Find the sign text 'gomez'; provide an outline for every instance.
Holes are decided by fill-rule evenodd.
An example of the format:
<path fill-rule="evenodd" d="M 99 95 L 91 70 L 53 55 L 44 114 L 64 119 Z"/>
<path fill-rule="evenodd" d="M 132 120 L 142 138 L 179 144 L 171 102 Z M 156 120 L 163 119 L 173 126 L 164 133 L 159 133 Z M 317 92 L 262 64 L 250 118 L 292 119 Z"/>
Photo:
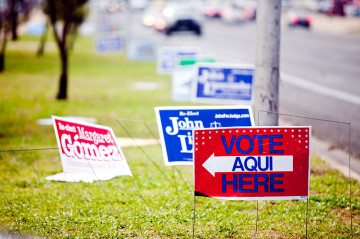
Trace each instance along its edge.
<path fill-rule="evenodd" d="M 121 175 L 132 175 L 121 149 L 118 145 L 114 134 L 111 128 L 103 126 L 81 122 L 53 116 L 53 122 L 61 158 L 63 169 L 65 173 L 82 174 L 87 175 L 95 179 L 109 179 Z"/>

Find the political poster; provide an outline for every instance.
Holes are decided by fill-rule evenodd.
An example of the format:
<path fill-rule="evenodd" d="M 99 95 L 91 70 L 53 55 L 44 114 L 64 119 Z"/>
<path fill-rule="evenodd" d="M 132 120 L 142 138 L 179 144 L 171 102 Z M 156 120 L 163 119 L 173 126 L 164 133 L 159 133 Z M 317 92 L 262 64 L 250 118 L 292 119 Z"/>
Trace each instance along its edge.
<path fill-rule="evenodd" d="M 250 104 L 254 101 L 253 90 L 253 82 L 255 67 L 251 65 L 222 64 L 214 63 L 199 63 L 197 66 L 195 79 L 193 83 L 193 100 L 198 101 L 208 101 L 217 102 Z"/>
<path fill-rule="evenodd" d="M 303 126 L 297 127 L 242 127 L 211 129 L 198 129 L 194 130 L 194 163 L 195 195 L 200 196 L 214 197 L 222 199 L 245 200 L 271 200 L 304 199 L 308 198 L 309 194 L 309 155 L 311 128 Z"/>
<path fill-rule="evenodd" d="M 173 71 L 172 78 L 172 90 L 171 92 L 172 100 L 177 101 L 190 101 L 191 99 L 191 94 L 192 82 L 195 76 L 195 72 L 193 68 L 191 67 L 185 67 L 187 68 L 176 69 Z"/>
<path fill-rule="evenodd" d="M 102 53 L 110 53 L 123 52 L 125 48 L 125 36 L 121 34 L 111 34 L 109 35 L 105 35 L 96 37 L 96 48 L 97 52 Z"/>
<path fill-rule="evenodd" d="M 159 49 L 157 57 L 157 72 L 160 74 L 171 74 L 175 68 L 176 68 L 179 63 L 180 60 L 184 58 L 195 58 L 199 55 L 199 51 L 195 48 L 179 47 L 163 47 Z"/>
<path fill-rule="evenodd" d="M 196 129 L 224 127 L 245 126 L 253 126 L 254 122 L 251 107 L 249 106 L 205 106 L 181 106 L 177 107 L 156 107 L 155 110 L 156 114 L 164 161 L 166 166 L 177 165 L 193 165 L 193 139 L 192 130 Z"/>
<path fill-rule="evenodd" d="M 95 36 L 94 40 L 96 52 L 103 54 L 116 53 L 120 53 L 125 51 L 126 38 L 126 17 L 123 11 L 123 7 L 119 5 L 115 6 L 116 5 L 111 6 L 105 1 L 98 1 L 93 3 L 95 11 L 93 15 Z"/>
<path fill-rule="evenodd" d="M 180 59 L 179 65 L 173 70 L 172 77 L 172 99 L 175 101 L 191 101 L 192 91 L 192 86 L 194 79 L 196 75 L 196 63 L 203 62 L 215 62 L 215 58 L 209 57 L 204 58 L 186 58 Z"/>
<path fill-rule="evenodd" d="M 132 175 L 131 171 L 126 161 L 122 151 L 117 142 L 114 134 L 111 128 L 94 124 L 80 122 L 59 117 L 53 116 L 53 123 L 63 169 L 63 173 L 47 177 L 48 180 L 71 181 L 82 181 L 91 182 L 95 180 L 108 180 L 117 176 L 124 175 Z"/>
<path fill-rule="evenodd" d="M 139 61 L 151 61 L 156 59 L 157 48 L 156 47 L 156 43 L 152 40 L 144 38 L 134 38 L 129 40 L 127 47 L 127 55 L 130 60 Z"/>

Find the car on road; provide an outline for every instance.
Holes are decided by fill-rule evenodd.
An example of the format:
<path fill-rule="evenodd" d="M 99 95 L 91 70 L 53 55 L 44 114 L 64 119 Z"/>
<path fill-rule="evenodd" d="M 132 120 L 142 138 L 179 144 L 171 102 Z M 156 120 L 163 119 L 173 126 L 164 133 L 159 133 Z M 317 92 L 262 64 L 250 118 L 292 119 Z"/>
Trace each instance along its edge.
<path fill-rule="evenodd" d="M 173 2 L 175 3 L 170 3 L 163 9 L 162 14 L 162 18 L 157 21 L 154 26 L 157 31 L 163 32 L 167 35 L 171 35 L 176 32 L 188 31 L 200 35 L 202 34 L 201 13 L 200 8 L 196 4 L 189 2 Z"/>
<path fill-rule="evenodd" d="M 291 27 L 302 27 L 308 29 L 311 27 L 312 23 L 312 19 L 309 12 L 305 10 L 292 10 L 288 12 L 287 18 L 288 26 Z"/>
<path fill-rule="evenodd" d="M 233 1 L 226 2 L 222 7 L 222 20 L 226 23 L 242 23 L 247 22 L 254 21 L 256 17 L 256 2 L 254 1 L 237 1 L 233 0 Z"/>
<path fill-rule="evenodd" d="M 202 8 L 202 13 L 205 17 L 210 18 L 221 18 L 222 16 L 222 8 L 223 2 L 221 1 L 217 1 L 214 0 L 210 1 L 203 1 Z"/>

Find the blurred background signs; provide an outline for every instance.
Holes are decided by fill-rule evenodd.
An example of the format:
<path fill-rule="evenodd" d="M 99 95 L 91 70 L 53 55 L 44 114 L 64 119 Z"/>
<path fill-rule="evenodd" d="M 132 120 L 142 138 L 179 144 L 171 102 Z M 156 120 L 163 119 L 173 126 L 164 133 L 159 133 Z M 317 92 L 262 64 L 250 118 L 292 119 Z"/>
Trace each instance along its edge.
<path fill-rule="evenodd" d="M 159 49 L 158 53 L 157 64 L 157 72 L 161 74 L 168 74 L 172 73 L 175 68 L 179 63 L 181 59 L 186 58 L 196 58 L 200 53 L 198 49 L 189 47 L 164 47 Z"/>
<path fill-rule="evenodd" d="M 147 61 L 151 61 L 156 59 L 157 47 L 156 43 L 153 40 L 145 38 L 133 38 L 128 41 L 127 48 L 127 53 L 128 59 L 132 60 Z"/>
<path fill-rule="evenodd" d="M 215 62 L 215 58 L 209 57 L 200 57 L 198 58 L 186 58 L 180 60 L 179 66 L 174 69 L 172 76 L 172 99 L 175 101 L 190 101 L 191 99 L 192 86 L 196 73 L 195 68 L 196 70 L 196 63 L 201 62 Z"/>

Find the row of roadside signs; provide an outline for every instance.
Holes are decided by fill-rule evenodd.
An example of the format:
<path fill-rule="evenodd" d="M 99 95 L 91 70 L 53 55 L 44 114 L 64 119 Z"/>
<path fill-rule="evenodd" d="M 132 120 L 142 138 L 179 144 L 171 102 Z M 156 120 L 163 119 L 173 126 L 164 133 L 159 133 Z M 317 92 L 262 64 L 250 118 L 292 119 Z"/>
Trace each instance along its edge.
<path fill-rule="evenodd" d="M 309 196 L 309 152 L 311 131 L 310 127 L 255 127 L 251 108 L 246 106 L 235 106 L 197 107 L 156 107 L 155 109 L 165 165 L 194 165 L 195 195 L 213 197 L 224 199 L 247 200 L 260 199 L 264 200 L 293 199 L 303 199 Z"/>
<path fill-rule="evenodd" d="M 245 104 L 250 105 L 254 99 L 253 92 L 254 66 L 246 64 L 234 64 L 216 63 L 214 58 L 210 57 L 203 57 L 198 49 L 194 48 L 174 47 L 162 47 L 157 53 L 157 72 L 161 74 L 172 74 L 172 98 L 176 101 L 191 101 L 218 103 L 228 103 Z M 127 42 L 127 55 L 130 60 L 139 60 L 144 61 L 156 59 L 156 43 L 147 38 L 134 38 L 126 42 L 125 35 L 119 31 L 111 32 L 112 28 L 104 28 L 97 31 L 111 31 L 105 34 L 100 34 L 96 39 L 96 48 L 99 53 L 120 52 L 124 51 Z M 181 61 L 190 61 L 193 60 L 193 63 L 189 65 L 181 65 Z"/>
<path fill-rule="evenodd" d="M 255 69 L 253 65 L 243 64 L 234 64 L 216 63 L 214 58 L 208 57 L 203 57 L 196 48 L 166 47 L 159 50 L 157 61 L 157 71 L 161 74 L 172 74 L 172 98 L 176 101 L 186 101 L 191 100 L 195 101 L 210 102 L 245 104 L 250 105 L 253 101 L 253 81 Z M 193 64 L 183 64 L 181 63 L 193 60 Z"/>
<path fill-rule="evenodd" d="M 96 28 L 97 34 L 95 45 L 99 53 L 124 52 L 126 43 L 129 60 L 154 60 L 157 56 L 157 72 L 161 74 L 172 74 L 172 98 L 176 101 L 192 101 L 242 104 L 242 106 L 200 106 L 156 107 L 155 111 L 165 166 L 194 165 L 194 195 L 236 200 L 297 199 L 309 198 L 309 155 L 311 127 L 260 127 L 255 125 L 250 105 L 254 101 L 253 82 L 255 69 L 253 65 L 216 63 L 214 58 L 203 57 L 197 48 L 164 47 L 157 51 L 156 43 L 146 38 L 134 38 L 126 42 L 124 21 L 119 14 L 106 14 L 102 11 L 98 11 Z M 64 172 L 59 174 L 47 177 L 49 180 L 80 181 L 107 180 L 122 175 L 133 175 L 112 129 L 107 127 L 54 116 L 53 122 Z M 181 64 L 185 61 L 194 61 L 190 64 Z"/>
<path fill-rule="evenodd" d="M 215 63 L 213 58 L 203 58 L 197 49 L 165 47 L 158 52 L 157 71 L 161 74 L 173 74 L 173 99 L 179 101 L 194 100 L 199 101 L 244 104 L 240 106 L 198 106 L 156 107 L 155 111 L 161 143 L 163 158 L 166 166 L 185 165 L 193 165 L 194 171 L 195 195 L 224 199 L 251 200 L 303 199 L 309 197 L 309 155 L 311 127 L 259 127 L 255 125 L 250 105 L 253 101 L 253 88 L 254 66 L 248 65 Z M 123 153 L 111 128 L 66 119 L 58 117 L 52 117 L 64 172 L 60 174 L 49 176 L 48 180 L 74 178 L 68 181 L 80 181 L 107 180 L 122 175 L 132 175 Z M 145 40 L 135 41 L 130 52 L 133 59 L 149 60 L 154 51 L 153 44 Z M 106 51 L 108 47 L 115 49 L 123 48 L 124 44 L 117 34 L 113 39 L 108 37 L 98 43 L 97 50 Z M 186 64 L 180 63 L 187 60 Z"/>
<path fill-rule="evenodd" d="M 254 123 L 251 108 L 247 106 L 237 106 L 187 107 L 159 107 L 155 108 L 164 161 L 166 166 L 183 165 L 193 165 L 194 169 L 195 195 L 225 199 L 248 200 L 304 199 L 309 197 L 309 155 L 311 127 L 256 127 Z M 73 181 L 85 181 L 106 180 L 123 175 L 132 175 L 118 141 L 111 128 L 54 116 L 53 122 L 64 172 L 59 174 L 47 177 L 48 180 Z"/>

